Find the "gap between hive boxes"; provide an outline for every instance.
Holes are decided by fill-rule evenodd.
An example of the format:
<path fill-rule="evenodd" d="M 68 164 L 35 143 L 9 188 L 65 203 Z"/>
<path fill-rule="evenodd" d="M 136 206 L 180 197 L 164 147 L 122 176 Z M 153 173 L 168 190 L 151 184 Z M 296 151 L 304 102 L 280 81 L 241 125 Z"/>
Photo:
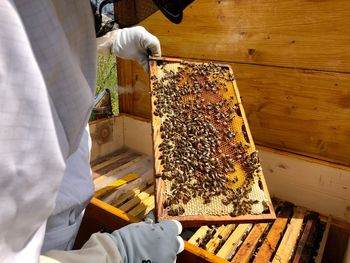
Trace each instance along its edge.
<path fill-rule="evenodd" d="M 220 65 L 184 62 L 176 59 L 154 58 L 150 60 L 151 83 L 152 123 L 154 150 L 155 171 L 158 176 L 162 174 L 162 178 L 156 178 L 156 188 L 157 214 L 159 219 L 177 219 L 187 225 L 199 225 L 204 223 L 234 221 L 239 222 L 274 220 L 275 216 L 262 172 L 257 168 L 251 169 L 248 165 L 256 165 L 257 157 L 255 153 L 255 147 L 252 139 L 231 68 L 227 65 Z M 200 99 L 203 106 L 196 104 L 196 111 L 200 112 L 203 108 L 212 114 L 211 106 L 225 108 L 227 112 L 214 112 L 225 117 L 224 122 L 214 123 L 213 115 L 205 118 L 209 119 L 207 127 L 213 126 L 214 131 L 215 125 L 222 128 L 217 130 L 215 134 L 225 135 L 225 141 L 216 144 L 216 148 L 226 153 L 219 156 L 217 152 L 210 156 L 223 171 L 225 166 L 225 174 L 230 182 L 231 186 L 226 192 L 219 193 L 219 190 L 224 188 L 222 183 L 217 192 L 203 202 L 203 190 L 200 197 L 187 198 L 181 205 L 172 205 L 174 198 L 170 199 L 170 206 L 166 196 L 175 192 L 176 187 L 182 191 L 180 187 L 184 188 L 183 184 L 177 186 L 163 173 L 166 168 L 169 175 L 169 169 L 164 167 L 164 141 L 168 140 L 167 135 L 160 129 L 165 126 L 167 120 L 174 118 L 176 123 L 177 117 L 172 112 L 179 112 L 177 108 L 171 108 L 170 104 L 176 100 L 167 98 L 166 104 L 161 105 L 168 111 L 163 111 L 159 101 L 164 100 L 164 93 L 168 96 L 178 96 L 170 93 L 165 88 L 171 78 L 175 78 L 176 87 L 189 85 L 188 89 L 198 93 L 192 93 L 182 94 L 182 104 L 187 104 L 189 114 L 196 115 L 192 108 L 196 102 L 195 99 Z M 192 69 L 198 65 L 199 70 L 206 67 L 210 70 L 223 69 L 224 73 L 212 73 L 207 79 L 203 72 L 201 78 L 196 78 Z M 199 172 L 195 170 L 184 180 L 191 181 L 190 188 L 198 183 L 193 178 L 197 180 Z M 248 193 L 239 200 L 240 204 L 235 200 L 242 184 Z M 232 161 L 232 151 L 239 148 L 244 153 L 236 155 L 235 164 L 230 166 L 228 161 Z M 230 201 L 236 202 L 235 208 L 232 202 L 223 201 L 224 198 L 229 199 L 224 194 L 231 195 Z M 249 208 L 249 212 L 242 210 L 238 216 L 237 210 L 244 206 Z M 185 67 L 189 67 L 188 71 L 192 74 L 189 79 L 182 75 L 187 73 Z M 214 87 L 215 92 L 209 92 L 207 82 Z M 170 142 L 168 146 L 175 148 L 176 143 Z M 179 95 L 184 92 L 180 88 L 176 88 Z M 209 157 L 210 152 L 208 148 L 205 157 Z M 221 85 L 222 91 L 214 85 Z M 170 78 L 162 73 L 170 74 Z M 183 115 L 188 112 L 180 111 Z M 165 91 L 161 91 L 161 84 Z M 216 191 L 212 187 L 209 191 Z M 172 211 L 174 207 L 178 213 Z M 178 174 L 184 175 L 181 170 Z M 252 178 L 249 182 L 248 175 Z M 219 81 L 214 79 L 221 77 Z M 215 179 L 211 182 L 216 184 Z M 179 68 L 182 73 L 178 73 Z M 198 113 L 196 117 L 201 117 Z M 206 91 L 202 90 L 205 86 Z M 205 120 L 202 124 L 206 124 Z"/>

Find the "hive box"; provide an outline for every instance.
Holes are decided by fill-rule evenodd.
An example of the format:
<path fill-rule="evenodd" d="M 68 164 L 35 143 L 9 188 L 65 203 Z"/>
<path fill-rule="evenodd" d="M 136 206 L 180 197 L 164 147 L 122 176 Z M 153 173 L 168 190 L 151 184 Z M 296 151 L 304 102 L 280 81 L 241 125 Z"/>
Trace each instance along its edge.
<path fill-rule="evenodd" d="M 185 250 L 179 257 L 178 262 L 230 262 L 222 257 L 227 257 L 231 260 L 241 260 L 245 262 L 261 248 L 263 244 L 258 241 L 261 236 L 264 240 L 268 237 L 268 233 L 274 233 L 278 227 L 283 228 L 279 241 L 283 246 L 274 248 L 274 253 L 285 258 L 295 256 L 303 236 L 307 239 L 313 236 L 307 233 L 314 233 L 313 229 L 317 224 L 322 230 L 317 242 L 320 248 L 316 251 L 320 260 L 325 251 L 332 251 L 325 245 L 331 237 L 336 247 L 344 247 L 344 241 L 348 235 L 345 229 L 350 229 L 346 223 L 334 220 L 326 216 L 318 216 L 316 220 L 309 216 L 311 210 L 319 210 L 316 203 L 314 207 L 310 206 L 306 209 L 297 205 L 289 210 L 288 220 L 280 213 L 281 209 L 277 209 L 277 225 L 262 223 L 249 225 L 245 224 L 240 224 L 233 226 L 218 226 L 214 229 L 223 235 L 227 242 L 221 245 L 221 251 L 213 251 L 217 241 L 218 233 L 209 239 L 205 247 L 200 244 L 203 228 L 186 230 Z M 90 126 L 93 141 L 92 158 L 92 164 L 107 162 L 111 159 L 112 154 L 127 148 L 127 152 L 122 153 L 124 162 L 127 162 L 130 150 L 138 154 L 132 156 L 147 163 L 152 155 L 151 125 L 149 121 L 129 115 L 123 114 L 122 115 L 92 122 Z M 94 198 L 88 206 L 75 244 L 76 248 L 80 247 L 89 237 L 93 232 L 104 231 L 111 232 L 130 223 L 140 221 L 138 215 L 142 215 L 142 210 L 133 215 L 98 199 Z M 288 167 L 297 166 L 298 171 L 305 171 L 309 172 L 318 168 L 320 164 L 317 164 L 265 148 L 260 148 L 262 163 L 269 169 L 277 169 L 281 165 Z M 280 177 L 267 177 L 267 182 L 273 186 L 277 185 L 278 189 L 284 185 L 279 181 L 285 177 L 284 168 L 281 168 Z M 309 196 L 290 195 L 288 201 L 300 200 L 296 204 L 307 205 Z M 323 166 L 329 176 L 338 172 L 337 168 Z M 343 237 L 335 239 L 332 235 L 332 229 L 331 222 L 337 229 L 337 235 Z M 120 176 L 130 173 L 126 166 L 122 166 L 125 168 L 118 171 Z M 149 172 L 140 170 L 140 175 L 148 176 Z M 292 241 L 282 236 L 288 237 L 293 236 Z M 113 161 L 109 163 L 114 165 L 117 161 Z M 276 188 L 272 188 L 272 192 L 276 192 Z M 234 256 L 229 255 L 230 252 L 234 252 Z M 305 227 L 309 221 L 309 228 Z M 253 246 L 249 245 L 253 239 Z M 245 252 L 247 247 L 251 248 Z M 339 225 L 343 230 L 339 230 Z M 294 174 L 293 170 L 289 172 Z"/>

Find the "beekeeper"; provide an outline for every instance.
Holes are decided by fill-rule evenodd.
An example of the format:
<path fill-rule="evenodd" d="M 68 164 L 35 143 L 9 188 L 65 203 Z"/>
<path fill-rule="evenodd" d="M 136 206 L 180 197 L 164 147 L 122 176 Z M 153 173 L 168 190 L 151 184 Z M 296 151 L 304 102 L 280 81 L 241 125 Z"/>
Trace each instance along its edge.
<path fill-rule="evenodd" d="M 93 193 L 93 187 L 89 161 L 89 144 L 91 145 L 87 124 L 94 101 L 96 74 L 96 45 L 93 12 L 101 12 L 101 7 L 93 11 L 88 0 L 1 0 L 0 5 L 0 87 L 2 101 L 0 107 L 0 262 L 39 262 L 63 262 L 152 262 L 171 263 L 176 260 L 176 254 L 183 249 L 183 242 L 179 235 L 182 227 L 177 221 L 165 221 L 158 224 L 148 223 L 133 224 L 109 234 L 95 233 L 80 251 L 63 251 L 71 248 L 82 218 L 82 213 Z M 136 60 L 147 70 L 148 55 L 161 56 L 159 40 L 141 27 L 134 27 L 116 30 L 103 37 L 99 46 L 106 53 L 110 52 L 122 58 Z M 125 0 L 118 2 L 116 22 L 123 27 L 134 25 L 159 8 L 171 20 L 177 24 L 181 21 L 183 9 L 192 1 L 170 0 Z M 95 27 L 98 33 L 106 29 Z M 46 256 L 40 256 L 41 250 Z"/>

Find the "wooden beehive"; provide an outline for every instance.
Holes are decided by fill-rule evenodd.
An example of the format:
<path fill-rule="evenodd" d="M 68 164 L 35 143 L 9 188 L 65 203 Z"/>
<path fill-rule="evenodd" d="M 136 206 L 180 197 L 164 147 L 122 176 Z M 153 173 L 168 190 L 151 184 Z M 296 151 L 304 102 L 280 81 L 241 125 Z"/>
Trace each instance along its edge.
<path fill-rule="evenodd" d="M 344 258 L 350 230 L 350 153 L 349 90 L 350 81 L 349 46 L 350 2 L 345 0 L 308 1 L 304 0 L 268 1 L 259 0 L 231 1 L 197 0 L 185 11 L 183 24 L 174 25 L 167 21 L 159 11 L 140 24 L 160 39 L 163 56 L 197 60 L 213 61 L 230 65 L 234 70 L 255 144 L 259 151 L 264 174 L 271 196 L 294 203 L 296 207 L 306 207 L 306 215 L 311 211 L 318 211 L 322 229 L 326 225 L 319 250 L 315 252 L 319 257 L 316 262 L 321 262 L 320 258 L 323 254 L 322 262 L 347 262 Z M 119 99 L 120 111 L 129 115 L 92 123 L 94 147 L 92 159 L 96 160 L 113 152 L 123 145 L 152 157 L 151 128 L 150 124 L 151 114 L 149 79 L 138 64 L 132 61 L 118 60 L 118 85 L 131 88 L 133 92 L 122 94 Z M 91 233 L 101 230 L 112 231 L 138 219 L 98 199 L 93 199 L 87 210 L 78 238 L 77 245 L 87 239 Z M 293 246 L 284 247 L 285 255 L 292 253 L 292 260 L 298 260 L 297 251 L 304 250 L 304 236 L 308 240 L 305 230 L 313 228 L 313 221 L 305 221 L 299 229 L 300 220 L 293 220 L 294 211 L 283 231 L 283 237 L 290 237 L 289 233 L 297 233 L 298 237 Z M 185 243 L 185 250 L 179 257 L 179 262 L 228 262 L 213 254 L 204 242 L 197 244 Z M 244 252 L 252 236 L 259 236 L 259 227 L 252 226 L 246 237 L 238 241 L 234 258 L 243 254 L 247 258 L 251 250 Z M 244 226 L 235 226 L 235 230 L 243 231 Z M 275 211 L 281 228 L 284 224 Z M 273 226 L 268 225 L 269 231 L 262 234 L 270 233 Z M 217 242 L 208 240 L 210 247 Z M 186 229 L 195 234 L 197 229 Z M 258 241 L 253 256 L 260 245 Z M 145 118 L 137 121 L 135 116 Z M 118 127 L 123 127 L 124 133 Z"/>
<path fill-rule="evenodd" d="M 276 221 L 268 223 L 244 223 L 220 225 L 206 225 L 199 228 L 184 230 L 183 236 L 189 242 L 185 245 L 207 254 L 211 258 L 218 262 L 274 262 L 279 260 L 283 262 L 293 258 L 293 262 L 309 262 L 313 258 L 322 257 L 323 247 L 327 238 L 330 225 L 326 218 L 320 218 L 318 214 L 301 207 L 295 207 L 290 203 L 275 200 L 274 205 L 278 215 Z M 94 181 L 97 190 L 93 204 L 100 205 L 103 199 L 102 206 L 107 207 L 106 203 L 115 208 L 108 209 L 127 216 L 128 222 L 137 222 L 144 219 L 155 208 L 154 201 L 154 191 L 152 167 L 150 163 L 150 157 L 126 148 L 121 149 L 96 163 L 91 164 L 96 177 Z M 120 183 L 113 193 L 104 196 L 100 195 L 101 185 L 116 180 Z M 139 176 L 131 181 L 124 179 L 137 172 Z"/>
<path fill-rule="evenodd" d="M 86 210 L 84 218 L 77 238 L 76 247 L 80 247 L 89 237 L 93 233 L 99 231 L 106 231 L 111 232 L 130 223 L 138 222 L 146 217 L 153 217 L 152 211 L 155 207 L 153 172 L 151 123 L 144 119 L 122 114 L 121 116 L 95 121 L 90 124 L 91 135 L 93 139 L 92 164 L 96 194 Z M 272 261 L 280 259 L 286 262 L 291 258 L 295 262 L 303 262 L 311 256 L 321 262 L 322 257 L 330 257 L 328 253 L 342 255 L 350 227 L 328 216 L 320 215 L 300 206 L 294 206 L 290 203 L 275 199 L 273 203 L 278 217 L 274 222 L 225 224 L 207 225 L 200 227 L 183 229 L 183 237 L 185 241 L 185 251 L 179 255 L 178 262 L 266 262 L 267 258 Z M 285 156 L 279 152 L 277 153 L 265 148 L 259 148 L 263 164 L 276 170 L 282 164 L 287 167 L 298 164 L 296 170 L 305 170 L 305 166 L 311 168 L 307 175 L 312 176 L 312 171 L 318 175 L 318 165 L 308 161 L 298 159 L 291 155 Z M 336 173 L 337 169 L 333 168 L 327 171 L 329 175 Z M 330 249 L 334 242 L 336 250 Z M 282 169 L 280 176 L 284 177 Z M 112 186 L 112 191 L 108 190 Z"/>
<path fill-rule="evenodd" d="M 232 70 L 228 65 L 192 62 L 166 58 L 152 58 L 150 64 L 152 103 L 152 124 L 154 151 L 155 171 L 158 176 L 156 180 L 157 214 L 159 219 L 176 219 L 188 225 L 197 225 L 204 222 L 211 223 L 228 221 L 271 220 L 275 217 L 271 202 L 253 141 Z M 231 192 L 233 197 L 229 199 Z"/>

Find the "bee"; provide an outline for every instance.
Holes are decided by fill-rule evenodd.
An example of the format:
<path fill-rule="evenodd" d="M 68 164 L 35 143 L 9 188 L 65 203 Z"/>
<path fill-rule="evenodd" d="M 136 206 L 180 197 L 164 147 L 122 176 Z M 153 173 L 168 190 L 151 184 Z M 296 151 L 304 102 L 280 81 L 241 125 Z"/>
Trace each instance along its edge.
<path fill-rule="evenodd" d="M 233 211 L 228 214 L 232 217 L 236 217 L 237 216 L 237 212 L 235 211 Z"/>
<path fill-rule="evenodd" d="M 177 216 L 178 214 L 178 213 L 177 209 L 174 209 L 172 208 L 167 211 L 167 212 L 169 216 Z"/>
<path fill-rule="evenodd" d="M 223 199 L 221 200 L 222 204 L 226 205 L 226 206 L 230 204 L 230 201 L 227 199 Z"/>
<path fill-rule="evenodd" d="M 164 199 L 163 203 L 163 207 L 166 208 L 172 205 L 171 199 L 169 198 L 165 198 L 167 199 Z"/>
<path fill-rule="evenodd" d="M 177 213 L 178 211 L 178 215 L 181 215 L 185 213 L 185 211 L 183 207 L 181 206 L 179 206 L 178 209 Z"/>

